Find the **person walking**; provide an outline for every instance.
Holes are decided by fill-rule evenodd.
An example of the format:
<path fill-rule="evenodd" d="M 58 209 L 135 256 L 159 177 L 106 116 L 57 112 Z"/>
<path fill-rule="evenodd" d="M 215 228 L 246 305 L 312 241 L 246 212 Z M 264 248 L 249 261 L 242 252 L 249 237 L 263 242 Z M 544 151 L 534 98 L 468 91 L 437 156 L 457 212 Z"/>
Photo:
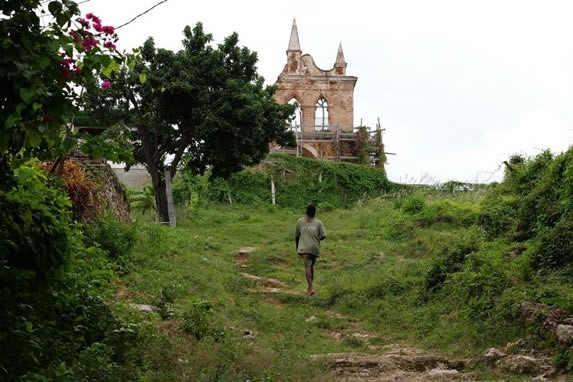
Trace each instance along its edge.
<path fill-rule="evenodd" d="M 326 232 L 323 224 L 320 220 L 315 218 L 316 212 L 316 208 L 313 204 L 309 204 L 306 209 L 306 216 L 299 218 L 296 224 L 295 233 L 296 251 L 304 261 L 305 269 L 305 274 L 308 286 L 307 291 L 307 296 L 312 296 L 316 293 L 313 288 L 314 272 L 314 267 L 316 260 L 320 254 L 320 242 L 326 238 Z"/>

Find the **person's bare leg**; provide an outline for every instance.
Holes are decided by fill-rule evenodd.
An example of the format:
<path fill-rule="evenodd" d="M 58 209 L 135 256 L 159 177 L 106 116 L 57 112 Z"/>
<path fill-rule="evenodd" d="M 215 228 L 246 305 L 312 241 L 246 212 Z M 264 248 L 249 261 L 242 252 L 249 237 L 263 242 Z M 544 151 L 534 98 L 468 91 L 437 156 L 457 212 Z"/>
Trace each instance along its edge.
<path fill-rule="evenodd" d="M 314 276 L 313 267 L 313 263 L 311 258 L 308 257 L 310 256 L 306 254 L 302 257 L 304 257 L 305 265 L 305 274 L 308 286 L 307 291 L 307 295 L 310 296 L 314 295 L 313 284 L 313 274 Z"/>

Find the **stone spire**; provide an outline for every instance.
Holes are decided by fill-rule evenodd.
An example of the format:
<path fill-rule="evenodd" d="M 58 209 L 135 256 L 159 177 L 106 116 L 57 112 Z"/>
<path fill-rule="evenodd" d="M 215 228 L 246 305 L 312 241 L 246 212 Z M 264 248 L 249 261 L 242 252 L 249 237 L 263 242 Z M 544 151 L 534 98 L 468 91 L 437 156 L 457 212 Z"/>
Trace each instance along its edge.
<path fill-rule="evenodd" d="M 339 43 L 339 46 L 335 64 L 337 65 L 341 65 L 341 64 L 345 66 L 346 64 L 342 47 L 341 43 Z"/>
<path fill-rule="evenodd" d="M 345 75 L 346 73 L 346 68 L 347 64 L 345 61 L 341 43 L 340 42 L 336 59 L 334 66 L 334 71 L 336 75 Z"/>
<path fill-rule="evenodd" d="M 296 19 L 293 19 L 292 29 L 291 30 L 291 34 L 289 42 L 288 51 L 301 51 L 299 40 L 298 32 L 296 23 Z"/>

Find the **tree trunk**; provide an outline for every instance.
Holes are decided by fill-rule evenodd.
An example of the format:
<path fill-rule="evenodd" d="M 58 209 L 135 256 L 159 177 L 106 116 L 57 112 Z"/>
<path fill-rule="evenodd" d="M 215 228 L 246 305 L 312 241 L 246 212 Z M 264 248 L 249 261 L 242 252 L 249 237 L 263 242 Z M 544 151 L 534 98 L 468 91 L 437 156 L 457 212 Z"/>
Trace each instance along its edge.
<path fill-rule="evenodd" d="M 158 166 L 153 165 L 149 166 L 148 170 L 152 179 L 158 216 L 161 222 L 169 222 L 168 206 L 167 201 L 166 190 L 166 186 L 164 177 L 162 173 L 158 168 Z"/>

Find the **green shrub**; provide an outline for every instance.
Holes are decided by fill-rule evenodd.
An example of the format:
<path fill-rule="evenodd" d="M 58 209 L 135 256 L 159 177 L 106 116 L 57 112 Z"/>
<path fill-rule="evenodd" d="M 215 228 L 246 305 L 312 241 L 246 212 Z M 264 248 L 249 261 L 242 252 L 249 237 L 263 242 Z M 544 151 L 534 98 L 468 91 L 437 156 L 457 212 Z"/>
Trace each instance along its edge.
<path fill-rule="evenodd" d="M 132 254 L 136 239 L 137 230 L 135 224 L 119 221 L 110 213 L 96 217 L 88 226 L 86 231 L 89 235 L 92 245 L 98 245 L 107 252 L 110 259 L 117 261 L 121 261 L 126 259 Z"/>
<path fill-rule="evenodd" d="M 531 260 L 532 266 L 536 269 L 558 269 L 573 263 L 573 220 L 568 220 L 562 219 L 555 227 L 543 229 L 538 235 L 535 247 L 532 252 Z"/>
<path fill-rule="evenodd" d="M 50 272 L 55 270 L 64 265 L 69 257 L 71 249 L 70 242 L 72 220 L 71 215 L 71 203 L 62 188 L 52 187 L 53 180 L 47 178 L 41 170 L 33 165 L 20 167 L 14 174 L 14 187 L 7 190 L 0 190 L 0 210 L 2 214 L 0 221 L 0 262 L 3 270 L 15 268 L 34 271 L 36 276 L 45 277 Z"/>
<path fill-rule="evenodd" d="M 474 203 L 468 203 L 456 202 L 446 199 L 440 199 L 442 200 L 433 201 L 427 204 L 425 208 L 421 212 L 417 218 L 417 221 L 423 225 L 428 225 L 440 223 L 453 224 L 465 227 L 471 226 L 477 222 L 478 213 Z"/>
<path fill-rule="evenodd" d="M 407 240 L 411 239 L 415 233 L 416 227 L 412 220 L 408 216 L 399 215 L 392 219 L 388 224 L 383 227 L 383 231 L 387 239 L 392 240 L 398 241 Z"/>
<path fill-rule="evenodd" d="M 505 273 L 505 260 L 503 254 L 498 251 L 494 246 L 493 248 L 485 249 L 472 253 L 467 256 L 463 269 L 451 275 L 451 281 L 447 285 L 447 289 L 446 294 L 451 297 L 450 301 L 455 304 L 468 315 L 471 320 L 481 320 L 492 317 L 494 307 L 498 298 L 509 285 L 509 279 Z"/>
<path fill-rule="evenodd" d="M 416 214 L 422 212 L 426 206 L 426 202 L 424 197 L 420 194 L 416 193 L 417 194 L 410 195 L 404 198 L 397 201 L 396 205 L 405 212 L 409 214 Z"/>
<path fill-rule="evenodd" d="M 192 335 L 198 340 L 201 340 L 205 338 L 210 337 L 217 341 L 223 339 L 225 335 L 225 330 L 221 327 L 219 327 L 214 323 L 212 307 L 210 303 L 206 301 L 200 301 L 192 304 L 185 311 L 183 315 L 183 321 L 182 326 L 183 330 Z"/>
<path fill-rule="evenodd" d="M 475 236 L 469 235 L 453 242 L 444 244 L 445 245 L 436 256 L 430 269 L 426 275 L 424 284 L 426 292 L 436 292 L 441 290 L 448 277 L 457 272 L 461 271 L 467 258 L 470 254 L 478 249 L 479 242 Z"/>
<path fill-rule="evenodd" d="M 210 200 L 227 203 L 241 203 L 257 205 L 271 204 L 271 178 L 274 182 L 276 191 L 276 203 L 281 206 L 300 210 L 311 202 L 322 208 L 327 209 L 342 207 L 349 207 L 358 200 L 362 198 L 373 198 L 389 192 L 394 186 L 389 182 L 383 169 L 345 163 L 336 163 L 319 160 L 292 157 L 285 155 L 273 154 L 268 157 L 271 164 L 264 164 L 259 167 L 246 169 L 232 175 L 227 179 L 211 179 L 207 192 Z"/>
<path fill-rule="evenodd" d="M 51 380 L 55 379 L 84 380 L 89 376 L 94 380 L 121 380 L 115 365 L 123 367 L 137 359 L 130 350 L 135 344 L 135 334 L 126 336 L 125 325 L 108 302 L 111 294 L 110 281 L 113 276 L 112 267 L 102 249 L 87 245 L 79 226 L 71 221 L 69 199 L 58 185 L 33 166 L 24 166 L 15 171 L 11 189 L 0 190 L 0 205 L 3 215 L 0 221 L 0 335 L 0 349 L 11 349 L 0 353 L 0 380 Z M 96 366 L 92 356 L 102 361 L 113 361 L 112 367 Z"/>
<path fill-rule="evenodd" d="M 517 218 L 517 212 L 519 199 L 515 196 L 511 195 L 504 195 L 500 187 L 491 190 L 481 204 L 478 220 L 486 235 L 490 239 L 506 236 L 515 225 Z"/>

